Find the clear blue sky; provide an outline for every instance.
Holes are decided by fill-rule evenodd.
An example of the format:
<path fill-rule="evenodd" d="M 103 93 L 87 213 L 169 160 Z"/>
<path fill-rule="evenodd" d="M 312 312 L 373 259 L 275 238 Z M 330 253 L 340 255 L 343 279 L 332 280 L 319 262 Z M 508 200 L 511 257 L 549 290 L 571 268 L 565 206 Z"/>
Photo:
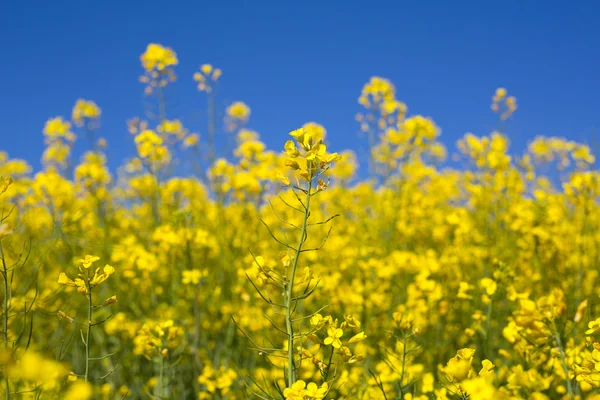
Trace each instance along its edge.
<path fill-rule="evenodd" d="M 362 86 L 372 75 L 387 77 L 395 83 L 399 99 L 407 103 L 410 113 L 431 116 L 442 129 L 442 140 L 453 150 L 455 141 L 467 131 L 485 135 L 495 127 L 495 118 L 488 106 L 495 87 L 504 86 L 518 99 L 519 109 L 509 126 L 512 143 L 518 149 L 537 134 L 564 136 L 589 143 L 596 141 L 600 131 L 600 46 L 600 6 L 598 2 L 484 1 L 459 2 L 399 1 L 190 1 L 186 2 L 124 1 L 4 1 L 0 5 L 0 147 L 12 156 L 28 159 L 37 169 L 43 148 L 42 128 L 47 118 L 59 115 L 67 116 L 78 97 L 95 100 L 102 109 L 102 134 L 110 141 L 109 155 L 114 163 L 132 154 L 132 139 L 125 129 L 125 120 L 143 114 L 143 86 L 136 80 L 142 71 L 138 58 L 150 41 L 172 47 L 179 54 L 178 81 L 169 91 L 169 117 L 180 118 L 192 130 L 206 133 L 200 111 L 204 105 L 191 77 L 200 64 L 208 62 L 223 69 L 221 101 L 243 100 L 253 108 L 249 127 L 259 131 L 270 148 L 280 149 L 289 131 L 312 119 L 326 126 L 332 149 L 357 148 L 356 99 Z"/>

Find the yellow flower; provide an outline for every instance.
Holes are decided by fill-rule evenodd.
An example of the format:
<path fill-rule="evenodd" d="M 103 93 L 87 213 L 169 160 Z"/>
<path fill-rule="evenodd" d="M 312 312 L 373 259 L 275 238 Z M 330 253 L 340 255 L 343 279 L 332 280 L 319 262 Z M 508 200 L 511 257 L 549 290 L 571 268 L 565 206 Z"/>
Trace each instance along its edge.
<path fill-rule="evenodd" d="M 0 359 L 6 372 L 5 376 L 14 381 L 23 381 L 36 386 L 42 386 L 53 388 L 64 379 L 65 366 L 51 359 L 47 359 L 30 349 L 20 356 L 18 362 L 6 362 L 4 353 L 0 354 Z M 14 396 L 18 398 L 28 397 L 26 396 Z"/>
<path fill-rule="evenodd" d="M 295 144 L 292 140 L 288 140 L 285 144 L 284 147 L 285 153 L 286 153 L 288 157 L 295 158 L 300 154 L 298 149 L 296 148 Z"/>
<path fill-rule="evenodd" d="M 167 134 L 180 139 L 184 136 L 187 131 L 183 126 L 180 120 L 174 119 L 176 120 L 164 120 L 157 126 L 157 131 L 162 134 Z"/>
<path fill-rule="evenodd" d="M 55 117 L 47 121 L 44 127 L 43 134 L 50 140 L 54 140 L 60 138 L 65 139 L 71 142 L 74 140 L 74 134 L 70 130 L 72 125 L 61 117 Z"/>
<path fill-rule="evenodd" d="M 117 302 L 117 298 L 116 295 L 113 295 L 105 301 L 103 305 L 106 306 L 108 306 Z"/>
<path fill-rule="evenodd" d="M 200 70 L 201 70 L 203 74 L 207 75 L 210 74 L 213 68 L 212 65 L 208 64 L 203 64 L 202 66 L 201 64 Z"/>
<path fill-rule="evenodd" d="M 222 71 L 218 68 L 213 68 L 213 66 L 209 64 L 204 64 L 200 66 L 200 72 L 194 73 L 193 77 L 194 81 L 198 82 L 197 90 L 203 91 L 208 93 L 212 92 L 212 83 L 217 81 L 222 74 Z"/>
<path fill-rule="evenodd" d="M 193 147 L 197 145 L 199 141 L 199 135 L 197 134 L 191 134 L 187 136 L 186 136 L 183 141 L 183 148 L 188 148 Z"/>
<path fill-rule="evenodd" d="M 307 152 L 306 159 L 310 161 L 318 161 L 325 155 L 326 151 L 326 147 L 325 145 L 321 143 L 317 143 Z"/>
<path fill-rule="evenodd" d="M 482 362 L 482 368 L 479 372 L 479 376 L 491 374 L 493 373 L 493 370 L 495 366 L 492 362 L 486 359 L 485 358 Z"/>
<path fill-rule="evenodd" d="M 290 132 L 289 135 L 293 137 L 299 142 L 303 142 L 303 138 L 305 134 L 305 132 L 304 128 L 300 128 Z"/>
<path fill-rule="evenodd" d="M 288 177 L 283 175 L 280 173 L 279 172 L 276 176 L 276 180 L 277 178 L 282 184 L 286 186 L 290 186 L 291 183 Z"/>
<path fill-rule="evenodd" d="M 95 119 L 99 117 L 101 113 L 100 109 L 95 102 L 87 100 L 82 99 L 78 99 L 75 104 L 72 111 L 72 119 L 76 125 L 81 126 L 83 125 L 85 119 Z"/>
<path fill-rule="evenodd" d="M 514 96 L 507 96 L 507 90 L 503 88 L 498 88 L 492 98 L 492 103 L 491 107 L 494 112 L 498 112 L 502 111 L 500 117 L 502 120 L 506 119 L 512 115 L 517 108 L 516 99 Z"/>
<path fill-rule="evenodd" d="M 316 141 L 320 141 L 325 140 L 326 134 L 326 129 L 321 125 L 317 123 L 313 122 L 309 122 L 305 124 L 304 124 L 302 128 Z"/>
<path fill-rule="evenodd" d="M 337 153 L 332 153 L 328 155 L 327 155 L 324 160 L 326 164 L 330 164 L 330 163 L 339 161 L 343 158 Z"/>
<path fill-rule="evenodd" d="M 600 318 L 597 319 L 588 323 L 588 328 L 585 333 L 587 335 L 592 335 L 596 334 L 596 332 L 600 331 Z"/>
<path fill-rule="evenodd" d="M 75 287 L 79 293 L 86 294 L 88 293 L 88 291 L 86 283 L 82 279 L 78 278 L 73 281 L 64 273 L 61 273 L 59 276 L 58 283 L 61 284 L 71 287 Z"/>
<path fill-rule="evenodd" d="M 460 283 L 459 281 L 459 290 L 457 296 L 457 298 L 464 299 L 471 299 L 472 297 L 473 296 L 468 293 L 472 288 L 472 284 L 471 286 L 468 282 L 461 281 Z"/>
<path fill-rule="evenodd" d="M 13 180 L 10 176 L 5 178 L 4 177 L 0 177 L 0 194 L 4 193 L 13 182 Z"/>
<path fill-rule="evenodd" d="M 78 262 L 82 264 L 83 267 L 87 269 L 88 268 L 96 261 L 97 261 L 101 258 L 100 257 L 91 255 L 86 255 L 83 259 L 79 259 Z"/>
<path fill-rule="evenodd" d="M 486 291 L 487 295 L 492 296 L 494 295 L 497 289 L 497 285 L 495 281 L 493 279 L 487 278 L 481 278 L 480 283 L 481 287 Z"/>
<path fill-rule="evenodd" d="M 93 394 L 92 386 L 88 383 L 81 381 L 77 381 L 70 387 L 64 398 L 66 400 L 88 400 L 92 398 Z"/>
<path fill-rule="evenodd" d="M 319 388 L 316 384 L 311 382 L 307 385 L 305 381 L 301 380 L 298 380 L 289 388 L 284 389 L 284 397 L 288 400 L 320 400 L 324 398 L 327 394 L 329 389 L 326 382 Z"/>
<path fill-rule="evenodd" d="M 324 339 L 324 344 L 327 345 L 331 345 L 335 348 L 339 348 L 343 345 L 340 339 L 343 335 L 343 330 L 339 328 L 329 328 L 327 331 L 328 337 Z"/>
<path fill-rule="evenodd" d="M 318 182 L 317 191 L 323 191 L 327 189 L 328 185 L 328 184 L 323 181 L 322 179 L 318 179 Z"/>
<path fill-rule="evenodd" d="M 574 322 L 579 323 L 583 318 L 586 310 L 588 306 L 588 300 L 584 300 L 578 305 L 574 318 Z"/>
<path fill-rule="evenodd" d="M 363 340 L 367 338 L 367 336 L 364 332 L 360 332 L 352 337 L 351 339 L 350 337 L 349 343 L 355 343 Z"/>
<path fill-rule="evenodd" d="M 203 276 L 203 272 L 201 270 L 197 269 L 194 269 L 190 270 L 186 270 L 182 272 L 182 283 L 187 284 L 192 284 L 196 285 L 196 284 L 200 283 L 201 280 Z"/>
<path fill-rule="evenodd" d="M 502 100 L 506 96 L 507 92 L 505 88 L 498 88 L 495 93 L 494 100 L 496 102 L 498 102 Z"/>
<path fill-rule="evenodd" d="M 137 147 L 139 157 L 146 160 L 162 164 L 169 162 L 171 157 L 168 149 L 164 144 L 164 140 L 154 131 L 146 129 L 138 134 L 134 139 Z"/>
<path fill-rule="evenodd" d="M 75 286 L 75 282 L 70 279 L 65 273 L 60 273 L 58 281 L 59 284 L 62 284 L 70 286 Z"/>
<path fill-rule="evenodd" d="M 489 380 L 482 377 L 477 377 L 479 378 L 471 379 L 461 383 L 461 391 L 467 393 L 469 400 L 473 400 L 508 399 L 508 397 L 499 392 Z M 529 399 L 536 400 L 533 396 Z"/>
<path fill-rule="evenodd" d="M 473 357 L 475 353 L 475 349 L 466 348 L 458 351 L 455 357 L 451 358 L 443 369 L 443 371 L 446 375 L 449 381 L 454 382 L 459 382 L 464 380 L 468 378 L 471 372 L 471 364 Z"/>
<path fill-rule="evenodd" d="M 286 159 L 285 164 L 287 166 L 294 170 L 296 170 L 300 169 L 300 166 L 298 162 L 294 160 L 290 159 Z"/>
<path fill-rule="evenodd" d="M 171 66 L 178 65 L 178 60 L 176 54 L 172 49 L 155 43 L 148 44 L 146 51 L 140 56 L 141 64 L 148 73 L 154 70 L 158 71 L 162 71 Z"/>
<path fill-rule="evenodd" d="M 238 101 L 233 103 L 228 107 L 226 111 L 228 116 L 232 118 L 236 119 L 240 121 L 247 121 L 250 115 L 251 111 L 249 107 L 243 102 Z"/>
<path fill-rule="evenodd" d="M 115 269 L 111 266 L 107 264 L 100 273 L 100 268 L 96 269 L 94 276 L 90 281 L 90 286 L 94 286 L 98 285 L 103 282 L 114 273 Z"/>
<path fill-rule="evenodd" d="M 304 394 L 305 398 L 314 399 L 323 399 L 326 395 L 329 389 L 328 386 L 327 382 L 324 382 L 321 387 L 318 387 L 315 383 L 311 382 L 306 387 L 305 392 Z"/>

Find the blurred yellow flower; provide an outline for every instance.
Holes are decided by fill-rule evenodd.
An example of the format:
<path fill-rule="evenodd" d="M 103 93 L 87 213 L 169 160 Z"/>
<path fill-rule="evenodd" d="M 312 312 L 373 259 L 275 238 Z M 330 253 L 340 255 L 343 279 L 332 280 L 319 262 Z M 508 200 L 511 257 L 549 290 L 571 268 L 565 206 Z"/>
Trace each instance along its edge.
<path fill-rule="evenodd" d="M 78 99 L 75 104 L 72 111 L 72 119 L 74 123 L 78 126 L 82 126 L 85 120 L 95 119 L 100 117 L 101 113 L 100 109 L 95 102 L 88 100 Z"/>

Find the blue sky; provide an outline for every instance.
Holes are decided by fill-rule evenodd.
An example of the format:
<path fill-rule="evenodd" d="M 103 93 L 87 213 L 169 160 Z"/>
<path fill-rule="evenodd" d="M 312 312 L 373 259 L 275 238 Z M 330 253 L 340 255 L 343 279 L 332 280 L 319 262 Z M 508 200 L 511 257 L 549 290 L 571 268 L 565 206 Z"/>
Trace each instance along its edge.
<path fill-rule="evenodd" d="M 2 51 L 0 93 L 0 148 L 14 157 L 25 158 L 38 168 L 43 146 L 42 128 L 47 118 L 59 115 L 69 116 L 75 100 L 80 97 L 96 101 L 103 111 L 101 133 L 109 142 L 108 155 L 114 164 L 133 153 L 132 137 L 126 131 L 125 120 L 144 114 L 143 86 L 136 80 L 142 71 L 138 58 L 150 41 L 172 47 L 179 54 L 178 81 L 168 92 L 168 117 L 181 119 L 189 129 L 204 134 L 203 98 L 196 90 L 191 76 L 201 63 L 211 63 L 223 69 L 220 93 L 221 104 L 241 99 L 253 108 L 249 127 L 258 131 L 270 148 L 281 149 L 289 131 L 311 120 L 326 126 L 331 150 L 359 149 L 362 143 L 354 117 L 359 108 L 356 99 L 364 82 L 374 75 L 390 78 L 397 86 L 397 97 L 408 104 L 409 113 L 431 116 L 442 129 L 442 140 L 453 150 L 455 141 L 467 131 L 486 135 L 497 125 L 488 104 L 495 88 L 503 85 L 518 99 L 519 109 L 507 128 L 515 149 L 520 149 L 537 134 L 558 135 L 593 144 L 600 135 L 600 84 L 599 73 L 600 5 L 595 2 L 564 2 L 506 1 L 501 2 L 351 1 L 207 1 L 183 2 L 89 1 L 39 2 L 13 0 L 0 4 L 0 44 Z M 83 138 L 76 152 L 86 149 Z"/>

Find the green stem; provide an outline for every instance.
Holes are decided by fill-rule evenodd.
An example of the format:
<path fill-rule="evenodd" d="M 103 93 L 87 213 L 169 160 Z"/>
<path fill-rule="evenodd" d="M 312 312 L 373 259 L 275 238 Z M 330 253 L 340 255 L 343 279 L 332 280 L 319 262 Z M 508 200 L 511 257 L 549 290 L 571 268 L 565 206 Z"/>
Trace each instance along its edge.
<path fill-rule="evenodd" d="M 200 314 L 198 296 L 200 290 L 199 285 L 194 287 L 193 302 L 194 326 L 192 348 L 194 358 L 192 364 L 193 373 L 195 377 L 199 375 L 201 361 L 198 350 L 199 349 L 200 333 Z M 191 247 L 191 240 L 186 240 L 186 257 L 188 269 L 193 269 L 194 264 Z M 199 391 L 198 383 L 195 378 L 193 381 L 195 392 Z"/>
<path fill-rule="evenodd" d="M 485 342 L 484 350 L 486 351 L 486 355 L 491 358 L 492 352 L 492 343 L 490 339 L 491 328 L 493 307 L 493 300 L 491 297 L 488 305 L 486 319 L 486 327 Z"/>
<path fill-rule="evenodd" d="M 159 386 L 159 394 L 161 397 L 162 399 L 164 396 L 164 391 L 163 393 L 164 387 L 163 379 L 164 373 L 164 356 L 161 355 L 160 371 Z"/>
<path fill-rule="evenodd" d="M 554 333 L 555 340 L 557 344 L 559 351 L 562 365 L 565 375 L 567 390 L 568 395 L 570 400 L 574 400 L 574 396 L 572 388 L 571 381 L 569 377 L 569 373 L 568 368 L 566 361 L 566 355 L 565 355 L 560 336 L 554 321 L 552 321 Z"/>
<path fill-rule="evenodd" d="M 401 396 L 404 396 L 404 384 L 403 384 L 405 373 L 406 361 L 406 357 L 407 353 L 406 352 L 407 338 L 406 331 L 403 331 L 403 343 L 402 356 L 402 360 L 400 382 L 400 388 Z"/>
<path fill-rule="evenodd" d="M 326 382 L 328 378 L 330 369 L 331 368 L 332 360 L 335 350 L 336 349 L 332 346 L 331 352 L 329 358 L 327 365 L 327 369 L 324 376 L 323 381 Z"/>
<path fill-rule="evenodd" d="M 85 364 L 85 373 L 84 378 L 85 382 L 89 382 L 89 374 L 90 352 L 90 342 L 92 322 L 93 305 L 92 304 L 92 293 L 91 288 L 88 281 L 87 285 L 88 293 L 88 318 L 86 339 L 85 346 L 86 359 Z"/>
<path fill-rule="evenodd" d="M 375 145 L 375 133 L 373 129 L 375 128 L 369 126 L 369 130 L 367 134 L 368 136 L 368 170 L 371 178 L 374 178 L 376 174 L 375 173 L 375 161 L 373 157 L 373 152 Z"/>
<path fill-rule="evenodd" d="M 159 206 L 161 194 L 160 193 L 160 189 L 159 172 L 152 167 L 151 166 L 152 177 L 154 178 L 155 188 L 154 192 L 152 195 L 152 205 L 151 203 L 153 216 L 155 226 L 160 225 L 160 217 Z"/>
<path fill-rule="evenodd" d="M 3 248 L 0 242 L 0 256 L 2 261 L 2 265 L 3 269 L 2 272 L 4 283 L 4 291 L 3 312 L 4 310 L 3 319 L 3 336 L 4 340 L 5 348 L 8 352 L 8 317 L 9 299 L 10 295 L 9 291 L 8 272 L 4 255 Z M 10 386 L 8 378 L 6 373 L 4 373 L 5 377 L 4 381 L 5 383 L 5 394 L 7 400 L 10 398 Z"/>
<path fill-rule="evenodd" d="M 287 370 L 288 376 L 288 387 L 291 387 L 295 381 L 294 341 L 293 334 L 294 336 L 292 321 L 292 301 L 295 276 L 299 257 L 304 243 L 307 230 L 307 223 L 309 216 L 312 182 L 309 182 L 304 205 L 304 214 L 299 241 L 296 250 L 295 256 L 291 266 L 291 273 L 287 289 L 285 301 L 286 315 L 286 329 L 288 337 L 288 366 Z"/>
<path fill-rule="evenodd" d="M 159 122 L 162 123 L 165 119 L 166 121 L 166 102 L 164 96 L 163 89 L 159 84 L 157 88 L 157 94 L 159 109 Z"/>

